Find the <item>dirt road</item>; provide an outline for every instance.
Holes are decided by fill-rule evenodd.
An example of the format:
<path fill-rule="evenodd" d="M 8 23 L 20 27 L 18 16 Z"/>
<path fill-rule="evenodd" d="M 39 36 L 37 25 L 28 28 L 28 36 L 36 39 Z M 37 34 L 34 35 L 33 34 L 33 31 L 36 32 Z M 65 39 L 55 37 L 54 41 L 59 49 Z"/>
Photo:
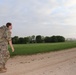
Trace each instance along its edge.
<path fill-rule="evenodd" d="M 72 48 L 74 49 L 70 49 L 62 51 L 47 53 L 34 55 L 26 56 L 17 56 L 9 59 L 6 66 L 8 69 L 6 73 L 1 73 L 0 75 L 76 75 L 76 48 Z"/>

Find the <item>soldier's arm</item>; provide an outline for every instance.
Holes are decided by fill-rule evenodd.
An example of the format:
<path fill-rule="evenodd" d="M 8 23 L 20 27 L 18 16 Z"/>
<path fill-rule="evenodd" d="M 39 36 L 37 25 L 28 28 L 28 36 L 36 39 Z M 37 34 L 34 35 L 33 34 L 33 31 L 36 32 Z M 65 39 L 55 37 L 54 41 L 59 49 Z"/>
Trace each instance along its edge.
<path fill-rule="evenodd" d="M 12 50 L 12 52 L 14 52 L 14 48 L 12 42 L 12 40 L 10 40 L 8 41 L 10 46 Z"/>
<path fill-rule="evenodd" d="M 8 29 L 6 33 L 7 34 L 7 38 L 6 38 L 12 50 L 12 52 L 14 52 L 14 48 L 12 43 L 11 34 L 11 33 Z"/>

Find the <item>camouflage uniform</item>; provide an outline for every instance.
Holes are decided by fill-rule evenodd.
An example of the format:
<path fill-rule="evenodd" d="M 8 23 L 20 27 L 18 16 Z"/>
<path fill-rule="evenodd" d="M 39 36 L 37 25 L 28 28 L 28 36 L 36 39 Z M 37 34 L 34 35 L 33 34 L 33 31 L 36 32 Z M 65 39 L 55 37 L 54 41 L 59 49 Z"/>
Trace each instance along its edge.
<path fill-rule="evenodd" d="M 5 34 L 6 37 L 4 37 L 1 39 L 0 40 L 0 69 L 5 67 L 5 65 L 10 56 L 10 54 L 8 50 L 8 41 L 11 40 L 11 33 L 7 27 Z"/>

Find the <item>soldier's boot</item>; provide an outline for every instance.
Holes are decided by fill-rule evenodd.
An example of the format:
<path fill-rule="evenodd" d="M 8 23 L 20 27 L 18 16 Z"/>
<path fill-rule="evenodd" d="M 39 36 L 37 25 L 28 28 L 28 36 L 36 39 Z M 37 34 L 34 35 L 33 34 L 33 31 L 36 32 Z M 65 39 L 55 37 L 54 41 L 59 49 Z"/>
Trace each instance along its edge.
<path fill-rule="evenodd" d="M 6 70 L 2 68 L 0 68 L 0 73 L 4 73 L 8 70 Z"/>
<path fill-rule="evenodd" d="M 8 69 L 5 67 L 5 63 L 3 63 L 3 69 L 6 70 Z"/>
<path fill-rule="evenodd" d="M 6 70 L 8 69 L 4 66 L 3 69 Z"/>

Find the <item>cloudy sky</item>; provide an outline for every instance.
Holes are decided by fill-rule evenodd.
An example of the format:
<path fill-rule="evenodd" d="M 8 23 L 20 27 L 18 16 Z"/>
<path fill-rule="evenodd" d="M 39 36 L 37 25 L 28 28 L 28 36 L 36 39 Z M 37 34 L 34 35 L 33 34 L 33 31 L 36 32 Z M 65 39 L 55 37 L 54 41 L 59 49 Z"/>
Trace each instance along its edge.
<path fill-rule="evenodd" d="M 0 26 L 3 25 L 4 25 L 8 22 L 11 22 L 13 25 L 12 36 L 18 36 L 22 37 L 27 36 L 37 35 L 48 36 L 57 35 L 61 35 L 67 38 L 76 38 L 76 0 L 0 0 Z"/>

